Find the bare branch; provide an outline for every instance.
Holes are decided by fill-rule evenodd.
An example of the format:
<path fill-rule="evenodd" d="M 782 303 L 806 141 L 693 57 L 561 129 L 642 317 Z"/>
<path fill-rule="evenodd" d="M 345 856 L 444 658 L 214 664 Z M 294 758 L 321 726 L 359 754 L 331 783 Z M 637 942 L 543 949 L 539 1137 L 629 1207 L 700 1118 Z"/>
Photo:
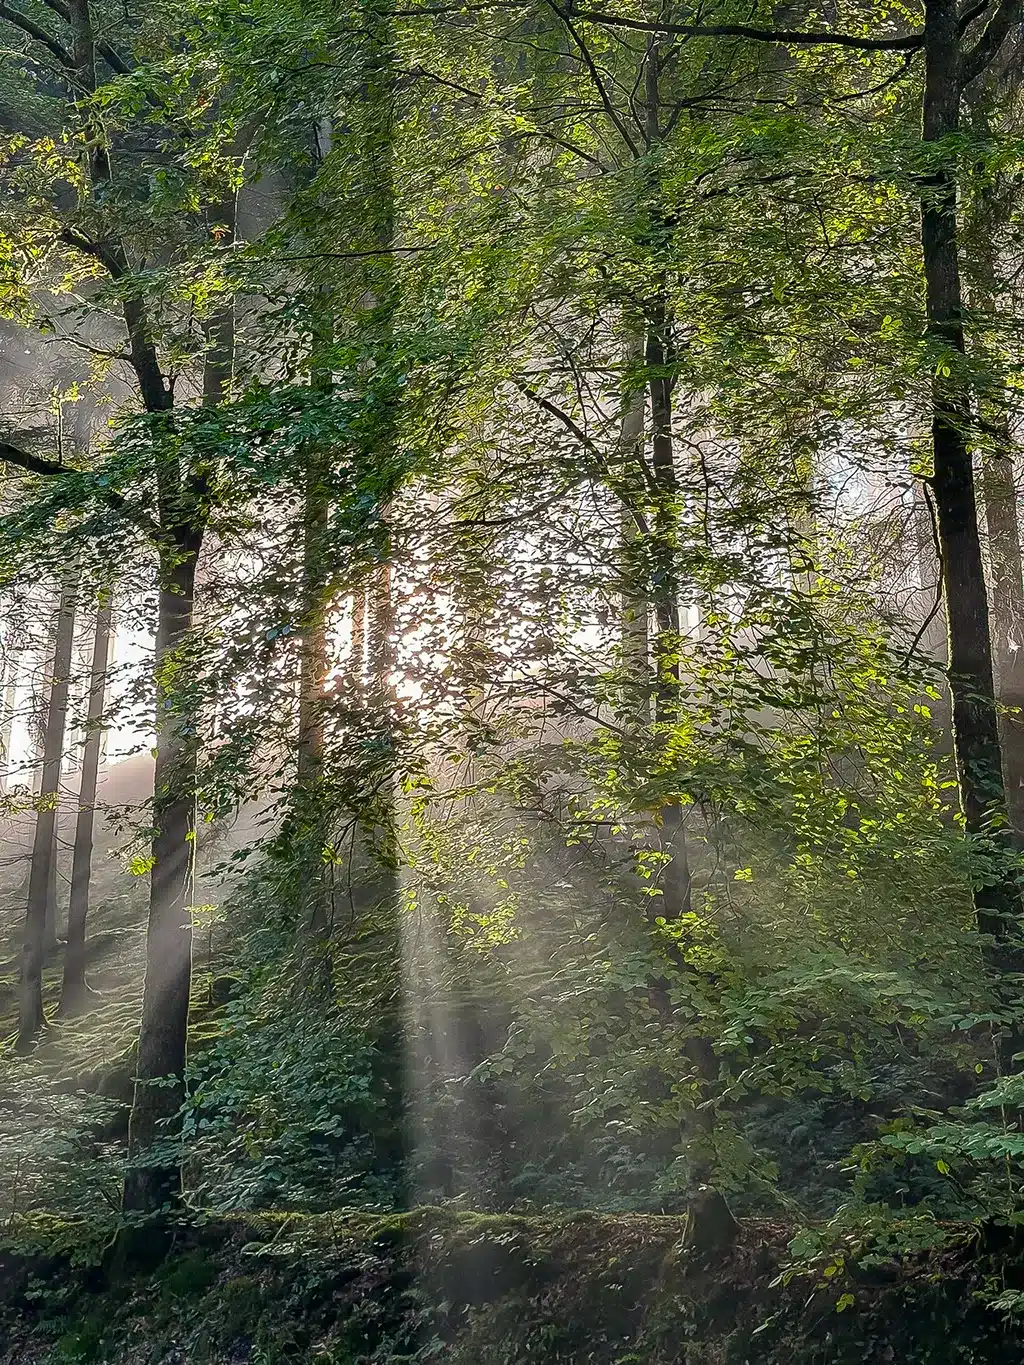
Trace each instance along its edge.
<path fill-rule="evenodd" d="M 643 32 L 668 34 L 686 37 L 733 37 L 781 45 L 802 46 L 837 46 L 865 51 L 913 51 L 923 46 L 923 33 L 887 38 L 874 38 L 824 31 L 772 30 L 743 25 L 695 25 L 677 24 L 661 21 L 643 21 L 616 16 L 603 11 L 577 10 L 574 17 L 601 24 Z"/>
<path fill-rule="evenodd" d="M 627 127 L 616 110 L 588 47 L 577 30 L 569 13 L 564 10 L 553 0 L 546 0 L 549 6 L 562 22 L 577 48 L 581 58 L 587 69 L 606 114 L 634 157 L 639 156 L 639 150 L 632 138 Z"/>
<path fill-rule="evenodd" d="M 57 60 L 65 69 L 74 70 L 75 64 L 72 55 L 48 32 L 29 18 L 5 3 L 0 3 L 0 19 L 5 20 L 48 49 Z"/>
<path fill-rule="evenodd" d="M 96 39 L 96 46 L 108 67 L 118 75 L 128 75 L 132 69 L 131 65 L 104 39 L 100 37 Z M 71 19 L 71 13 L 69 7 L 61 0 L 41 0 L 47 7 L 70 25 Z"/>

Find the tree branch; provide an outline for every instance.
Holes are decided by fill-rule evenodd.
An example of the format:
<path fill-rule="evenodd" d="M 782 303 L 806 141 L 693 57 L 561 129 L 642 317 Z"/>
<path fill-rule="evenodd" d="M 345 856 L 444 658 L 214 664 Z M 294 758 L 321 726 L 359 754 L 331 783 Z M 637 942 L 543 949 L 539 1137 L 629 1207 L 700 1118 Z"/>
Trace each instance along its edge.
<path fill-rule="evenodd" d="M 73 468 L 45 458 L 33 455 L 0 440 L 0 462 L 16 466 L 29 472 L 46 477 L 79 474 L 89 475 L 90 471 Z M 149 536 L 157 540 L 161 533 L 158 523 L 143 510 L 135 507 L 121 494 L 110 488 L 98 487 L 96 491 L 101 499 L 113 510 L 125 516 Z"/>
<path fill-rule="evenodd" d="M 643 21 L 616 16 L 603 11 L 587 10 L 575 10 L 575 17 L 600 24 L 643 32 L 668 34 L 686 37 L 736 37 L 760 42 L 798 46 L 837 46 L 864 51 L 913 51 L 923 46 L 923 33 L 889 38 L 873 38 L 823 31 L 776 30 L 758 28 L 746 25 L 695 25 L 677 24 L 661 21 Z"/>
<path fill-rule="evenodd" d="M 605 84 L 589 50 L 572 21 L 572 16 L 553 0 L 546 0 L 549 6 L 562 22 L 577 48 L 581 58 L 587 69 L 606 114 L 634 157 L 639 156 L 639 150 L 632 138 L 625 124 L 619 116 L 607 91 Z"/>
<path fill-rule="evenodd" d="M 961 85 L 965 86 L 973 81 L 987 69 L 999 54 L 1012 26 L 1020 21 L 1024 12 L 1024 0 L 1001 0 L 999 7 L 971 49 L 963 54 L 961 65 Z"/>
<path fill-rule="evenodd" d="M 13 464 L 30 472 L 42 475 L 63 475 L 74 471 L 63 465 L 51 460 L 36 456 L 12 446 L 5 442 L 0 441 L 0 461 L 9 464 Z"/>
<path fill-rule="evenodd" d="M 114 280 L 122 279 L 127 272 L 115 254 L 99 243 L 95 242 L 72 229 L 66 228 L 59 233 L 59 240 L 101 263 Z"/>
<path fill-rule="evenodd" d="M 607 461 L 602 453 L 591 439 L 572 417 L 560 407 L 541 395 L 527 383 L 514 377 L 511 382 L 516 389 L 540 409 L 556 419 L 582 446 L 591 457 L 599 469 L 607 470 Z M 634 521 L 641 535 L 649 534 L 649 527 L 643 514 L 621 492 L 613 487 L 614 491 Z"/>
<path fill-rule="evenodd" d="M 0 3 L 0 18 L 5 20 L 48 49 L 57 60 L 65 69 L 74 70 L 75 64 L 72 55 L 54 38 L 45 30 L 29 18 L 5 3 Z"/>
<path fill-rule="evenodd" d="M 959 31 L 962 36 L 968 28 L 977 18 L 981 17 L 990 6 L 991 0 L 979 0 L 971 8 L 963 12 L 959 20 Z"/>
<path fill-rule="evenodd" d="M 108 67 L 118 75 L 128 75 L 133 68 L 107 41 L 101 38 L 96 38 L 96 46 Z M 67 5 L 61 0 L 41 0 L 47 7 L 70 25 L 71 19 L 71 14 Z"/>

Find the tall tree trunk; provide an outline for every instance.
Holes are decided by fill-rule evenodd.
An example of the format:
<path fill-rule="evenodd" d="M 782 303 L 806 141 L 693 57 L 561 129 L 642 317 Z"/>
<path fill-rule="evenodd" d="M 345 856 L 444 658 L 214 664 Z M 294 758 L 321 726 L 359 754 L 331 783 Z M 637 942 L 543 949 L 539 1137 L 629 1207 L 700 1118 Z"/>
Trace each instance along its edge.
<path fill-rule="evenodd" d="M 316 451 L 310 452 L 306 460 L 303 517 L 302 609 L 299 662 L 298 732 L 296 739 L 296 773 L 295 814 L 301 855 L 308 865 L 308 927 L 313 936 L 325 950 L 318 978 L 327 993 L 332 989 L 333 971 L 327 944 L 332 916 L 328 869 L 322 858 L 328 835 L 328 822 L 323 803 L 322 781 L 325 751 L 325 689 L 328 674 L 326 556 L 329 509 L 324 461 Z"/>
<path fill-rule="evenodd" d="M 326 944 L 331 920 L 329 886 L 322 854 L 328 835 L 321 788 L 325 751 L 325 691 L 328 672 L 327 610 L 329 589 L 328 550 L 330 464 L 315 440 L 305 451 L 303 499 L 303 527 L 302 598 L 299 666 L 298 730 L 296 742 L 296 773 L 298 829 L 304 856 L 311 858 L 309 926 L 314 936 Z M 317 291 L 318 316 L 313 333 L 310 384 L 315 391 L 330 393 L 333 377 L 328 359 L 333 333 L 329 299 L 323 289 Z M 331 122 L 326 118 L 318 121 L 315 131 L 315 160 L 319 167 L 330 154 L 334 137 Z M 323 984 L 330 990 L 334 969 L 328 959 Z"/>
<path fill-rule="evenodd" d="M 925 86 L 923 106 L 923 138 L 936 166 L 924 181 L 922 201 L 922 257 L 926 288 L 927 337 L 933 348 L 932 411 L 933 476 L 943 584 L 949 632 L 949 671 L 952 700 L 954 749 L 965 828 L 972 834 L 982 834 L 1006 808 L 994 690 L 988 604 L 978 521 L 972 454 L 967 437 L 971 417 L 966 374 L 962 292 L 958 256 L 958 215 L 955 162 L 962 82 L 958 10 L 955 0 L 928 0 L 925 11 Z M 1006 946 L 1021 906 L 1015 878 L 1006 874 L 993 886 L 979 887 L 973 895 L 979 929 L 996 941 L 993 966 L 998 972 L 1006 968 Z"/>
<path fill-rule="evenodd" d="M 648 728 L 651 717 L 650 641 L 650 601 L 644 574 L 635 559 L 638 530 L 633 508 L 634 498 L 639 502 L 644 497 L 645 390 L 628 392 L 626 386 L 633 382 L 632 372 L 644 361 L 644 335 L 638 330 L 627 337 L 623 350 L 623 392 L 618 443 L 621 457 L 622 509 L 620 517 L 623 585 L 621 596 L 621 652 L 624 677 L 621 691 L 623 720 Z M 638 591 L 637 578 L 642 582 Z"/>
<path fill-rule="evenodd" d="M 59 799 L 54 810 L 54 823 L 46 893 L 46 903 L 43 951 L 45 960 L 51 958 L 59 946 L 58 920 L 59 914 L 58 884 L 59 880 L 60 844 L 60 804 Z"/>
<path fill-rule="evenodd" d="M 194 848 L 196 755 L 194 730 L 175 708 L 175 690 L 180 685 L 179 654 L 192 628 L 196 566 L 202 535 L 194 532 L 193 538 L 163 556 L 155 656 L 157 720 L 153 837 L 146 967 L 135 1090 L 129 1128 L 129 1165 L 125 1178 L 124 1210 L 154 1212 L 180 1198 L 180 1165 L 172 1124 L 183 1102 L 191 976 L 192 925 L 188 897 L 192 882 Z"/>
<path fill-rule="evenodd" d="M 677 556 L 678 491 L 672 429 L 672 322 L 667 301 L 667 281 L 658 277 L 647 311 L 646 359 L 651 420 L 651 455 L 655 497 L 652 544 L 654 579 L 653 605 L 656 628 L 653 644 L 655 671 L 655 723 L 669 727 L 676 717 L 679 699 L 680 616 Z M 682 805 L 675 799 L 661 809 L 662 850 L 666 857 L 661 878 L 662 900 L 659 909 L 672 922 L 691 911 L 692 889 Z M 647 147 L 652 150 L 660 144 L 660 43 L 650 41 L 645 62 L 645 106 Z M 661 222 L 660 189 L 656 184 L 654 216 L 660 239 L 653 243 L 657 255 L 662 256 L 668 240 Z"/>
<path fill-rule="evenodd" d="M 651 459 L 654 499 L 651 532 L 654 619 L 655 723 L 668 728 L 678 720 L 680 701 L 680 589 L 678 567 L 679 494 L 673 439 L 674 344 L 665 256 L 669 235 L 664 219 L 661 184 L 649 176 L 652 220 L 656 228 L 651 250 L 655 265 L 655 287 L 647 304 L 645 354 L 651 422 Z M 714 1113 L 706 1102 L 693 1108 L 684 1134 L 694 1190 L 690 1206 L 690 1239 L 695 1248 L 718 1251 L 734 1239 L 737 1227 L 723 1195 L 712 1185 L 714 1162 Z M 668 855 L 662 874 L 662 900 L 659 909 L 669 923 L 680 919 L 692 909 L 692 884 L 681 801 L 675 799 L 662 808 L 662 851 Z M 658 149 L 662 136 L 660 125 L 662 47 L 652 35 L 644 60 L 645 140 L 648 154 Z M 705 1098 L 709 1097 L 720 1068 L 708 1039 L 692 1032 L 683 1038 L 682 1050 L 695 1071 Z M 648 999 L 666 1026 L 672 1022 L 674 1011 L 669 980 L 652 977 L 648 983 Z M 692 972 L 677 942 L 670 940 L 661 946 L 684 978 Z"/>
<path fill-rule="evenodd" d="M 656 672 L 655 695 L 655 722 L 660 726 L 670 726 L 676 718 L 678 705 L 680 630 L 678 577 L 675 568 L 676 542 L 677 490 L 672 431 L 672 380 L 667 376 L 669 319 L 661 303 L 654 306 L 648 331 L 647 352 L 652 429 L 652 462 L 657 502 L 654 519 L 655 542 L 653 546 L 655 566 L 654 612 L 656 625 L 653 650 Z M 692 910 L 692 889 L 682 805 L 674 799 L 661 810 L 662 851 L 667 857 L 661 876 L 662 901 L 659 909 L 666 919 L 674 922 Z"/>
<path fill-rule="evenodd" d="M 180 1201 L 181 1169 L 175 1120 L 184 1100 L 192 968 L 193 927 L 189 899 L 194 882 L 197 753 L 196 717 L 177 711 L 175 695 L 188 693 L 187 644 L 193 627 L 197 569 L 206 526 L 203 504 L 210 473 L 202 468 L 186 470 L 177 462 L 157 472 L 158 511 L 163 538 L 160 548 L 158 614 L 154 659 L 156 702 L 156 741 L 147 954 L 135 1089 L 129 1125 L 128 1164 L 123 1195 L 124 1211 L 151 1213 Z M 207 325 L 202 390 L 203 407 L 214 408 L 230 398 L 235 358 L 235 301 L 232 296 L 216 312 Z M 145 406 L 152 412 L 170 410 L 174 393 L 164 381 L 143 312 L 137 319 L 126 302 L 125 312 L 134 366 Z M 233 191 L 207 215 L 222 241 L 233 241 L 237 223 L 237 194 Z"/>
<path fill-rule="evenodd" d="M 103 734 L 102 724 L 112 631 L 112 607 L 109 593 L 104 593 L 96 612 L 85 735 L 72 862 L 67 934 L 59 1014 L 70 1017 L 85 1008 L 90 993 L 86 980 L 86 933 L 89 905 L 96 799 Z"/>
<path fill-rule="evenodd" d="M 55 640 L 44 734 L 42 766 L 29 884 L 20 981 L 17 1049 L 24 1052 L 33 1046 L 45 1024 L 42 987 L 48 895 L 55 849 L 55 835 L 74 634 L 76 579 L 70 573 L 63 582 L 55 624 Z"/>
<path fill-rule="evenodd" d="M 12 784 L 11 780 L 12 774 L 11 749 L 20 670 L 20 655 L 11 643 L 6 641 L 4 655 L 4 679 L 1 703 L 3 708 L 0 718 L 0 794 L 9 794 Z"/>
<path fill-rule="evenodd" d="M 1018 838 L 1024 839 L 1024 589 L 1021 542 L 1014 475 L 1012 439 L 1004 412 L 991 412 L 988 419 L 994 448 L 986 453 L 981 471 L 992 582 L 992 633 L 996 663 L 997 695 L 1001 706 L 1000 725 L 1004 778 L 1010 822 Z"/>
<path fill-rule="evenodd" d="M 302 792 L 311 794 L 321 776 L 324 754 L 324 692 L 328 670 L 325 590 L 323 566 L 328 518 L 328 506 L 321 462 L 311 455 L 305 474 L 303 521 L 303 591 L 304 599 L 300 648 L 300 666 L 296 780 Z"/>
<path fill-rule="evenodd" d="M 972 340 L 971 352 L 991 367 L 991 378 L 978 399 L 979 416 L 984 423 L 986 440 L 981 469 L 981 484 L 987 535 L 991 593 L 991 634 L 996 680 L 996 694 L 1000 703 L 999 728 L 1009 818 L 1018 840 L 1024 840 L 1024 582 L 1014 463 L 1014 446 L 1009 417 L 1010 396 L 1005 387 L 1006 357 L 982 339 Z M 999 315 L 1000 291 L 997 234 L 1009 225 L 1017 200 L 1007 185 L 985 180 L 973 199 L 972 221 L 967 224 L 967 253 L 975 279 L 969 302 L 976 318 L 993 320 Z M 990 115 L 997 89 L 990 80 L 974 84 L 967 95 L 973 133 L 984 138 L 991 137 Z"/>

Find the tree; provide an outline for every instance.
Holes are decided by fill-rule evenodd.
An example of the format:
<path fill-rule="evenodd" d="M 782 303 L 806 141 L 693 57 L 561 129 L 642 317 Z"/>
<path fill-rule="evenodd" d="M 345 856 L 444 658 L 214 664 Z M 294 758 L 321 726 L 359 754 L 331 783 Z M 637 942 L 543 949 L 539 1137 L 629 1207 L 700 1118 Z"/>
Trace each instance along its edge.
<path fill-rule="evenodd" d="M 72 861 L 67 932 L 59 1013 L 65 1017 L 82 1012 L 91 993 L 86 980 L 86 930 L 89 907 L 92 855 L 99 767 L 103 737 L 103 720 L 113 623 L 111 594 L 108 590 L 101 595 L 96 611 L 91 657 L 91 666 Z"/>
<path fill-rule="evenodd" d="M 31 861 L 19 993 L 18 1050 L 24 1052 L 32 1048 L 45 1024 L 43 1000 L 43 969 L 46 947 L 47 914 L 56 846 L 56 828 L 74 637 L 77 582 L 73 572 L 62 583 L 54 625 L 54 644 L 47 699 L 38 805 Z"/>

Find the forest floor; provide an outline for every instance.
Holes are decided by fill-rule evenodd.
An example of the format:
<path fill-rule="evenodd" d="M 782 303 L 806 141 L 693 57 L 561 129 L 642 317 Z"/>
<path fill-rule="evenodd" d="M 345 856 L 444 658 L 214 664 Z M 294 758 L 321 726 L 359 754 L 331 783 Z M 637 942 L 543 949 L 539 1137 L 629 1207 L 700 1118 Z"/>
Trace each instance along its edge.
<path fill-rule="evenodd" d="M 394 1365 L 445 1360 L 457 1365 L 783 1365 L 954 1365 L 999 1365 L 1022 1358 L 1024 1330 L 985 1299 L 994 1263 L 966 1238 L 922 1256 L 868 1271 L 845 1267 L 831 1277 L 784 1276 L 788 1230 L 776 1224 L 745 1222 L 735 1243 L 710 1257 L 694 1254 L 686 1218 L 583 1213 L 521 1218 L 425 1209 L 401 1215 L 354 1213 L 251 1216 L 187 1225 L 141 1238 L 131 1267 L 105 1231 L 85 1224 L 26 1222 L 0 1246 L 0 1361 L 3 1365 L 114 1362 L 118 1365 L 261 1365 L 305 1361 L 336 1365 Z"/>

